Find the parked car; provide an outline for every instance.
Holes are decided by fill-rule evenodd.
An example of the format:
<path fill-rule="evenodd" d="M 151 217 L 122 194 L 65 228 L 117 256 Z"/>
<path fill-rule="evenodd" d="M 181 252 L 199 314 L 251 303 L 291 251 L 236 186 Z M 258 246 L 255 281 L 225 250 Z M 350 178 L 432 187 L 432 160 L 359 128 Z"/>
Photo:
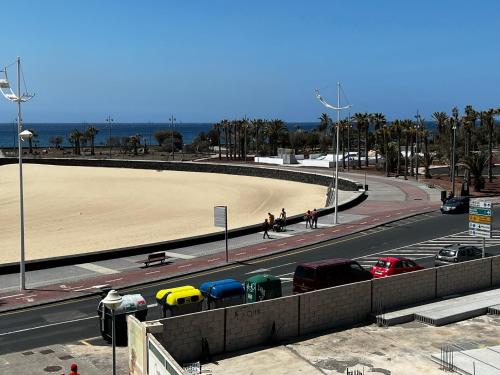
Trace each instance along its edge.
<path fill-rule="evenodd" d="M 376 264 L 372 267 L 370 271 L 374 278 L 378 278 L 409 272 L 420 270 L 425 268 L 423 266 L 419 265 L 412 260 L 406 258 L 400 257 L 383 257 L 378 260 Z"/>
<path fill-rule="evenodd" d="M 455 197 L 449 199 L 445 201 L 441 207 L 441 211 L 443 214 L 450 213 L 468 213 L 469 209 L 469 201 L 470 201 L 469 197 Z"/>
<path fill-rule="evenodd" d="M 355 261 L 348 259 L 331 259 L 301 264 L 296 267 L 293 280 L 293 293 L 299 293 L 306 292 L 336 286 L 361 281 L 369 280 L 373 278 L 372 274 Z"/>
<path fill-rule="evenodd" d="M 435 257 L 435 265 L 437 266 L 450 264 L 482 258 L 482 250 L 474 246 L 468 245 L 452 244 L 454 245 L 448 245 L 442 248 Z"/>

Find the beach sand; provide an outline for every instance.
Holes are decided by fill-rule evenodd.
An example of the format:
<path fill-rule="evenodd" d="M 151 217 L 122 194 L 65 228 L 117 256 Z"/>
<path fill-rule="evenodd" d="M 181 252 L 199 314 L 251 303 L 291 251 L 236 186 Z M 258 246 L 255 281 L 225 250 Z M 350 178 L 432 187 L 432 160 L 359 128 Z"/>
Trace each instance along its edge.
<path fill-rule="evenodd" d="M 286 208 L 288 216 L 302 213 L 309 209 L 323 207 L 327 188 L 321 186 L 273 179 L 219 174 L 110 168 L 74 167 L 24 164 L 25 244 L 26 260 L 37 259 L 103 250 L 161 241 L 208 233 L 222 230 L 213 226 L 213 206 L 227 204 L 229 229 L 263 222 L 269 211 L 278 216 L 282 207 Z M 0 263 L 19 262 L 19 193 L 18 164 L 0 166 Z"/>

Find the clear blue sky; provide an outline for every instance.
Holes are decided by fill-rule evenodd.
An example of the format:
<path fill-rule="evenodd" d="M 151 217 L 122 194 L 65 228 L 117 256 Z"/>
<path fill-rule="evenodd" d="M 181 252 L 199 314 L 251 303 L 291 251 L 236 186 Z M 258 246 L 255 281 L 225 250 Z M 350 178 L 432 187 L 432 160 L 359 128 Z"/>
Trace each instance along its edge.
<path fill-rule="evenodd" d="M 500 2 L 494 0 L 470 1 L 246 1 L 112 1 L 90 0 L 81 1 L 26 0 L 5 2 L 2 8 L 3 22 L 0 55 L 0 65 L 5 66 L 21 56 L 28 87 L 38 95 L 23 109 L 26 122 L 61 122 L 102 121 L 109 114 L 119 122 L 166 121 L 171 113 L 184 122 L 209 122 L 246 115 L 250 117 L 281 118 L 287 121 L 314 121 L 324 109 L 314 98 L 314 88 L 321 87 L 324 98 L 335 101 L 335 81 L 341 81 L 354 111 L 383 112 L 389 119 L 413 116 L 418 107 L 427 120 L 432 112 L 470 104 L 480 109 L 499 106 L 500 71 L 499 24 Z M 11 122 L 16 116 L 15 105 L 0 100 L 0 122 Z"/>

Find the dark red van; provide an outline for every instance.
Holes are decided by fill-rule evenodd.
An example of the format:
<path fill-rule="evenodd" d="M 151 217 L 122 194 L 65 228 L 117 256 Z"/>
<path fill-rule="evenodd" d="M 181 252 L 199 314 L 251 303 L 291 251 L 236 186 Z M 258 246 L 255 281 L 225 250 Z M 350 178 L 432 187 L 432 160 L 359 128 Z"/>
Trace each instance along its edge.
<path fill-rule="evenodd" d="M 293 292 L 296 294 L 340 285 L 362 281 L 370 280 L 374 277 L 369 271 L 365 269 L 355 261 L 347 259 L 338 258 L 306 263 L 298 265 L 295 271 L 293 281 Z"/>

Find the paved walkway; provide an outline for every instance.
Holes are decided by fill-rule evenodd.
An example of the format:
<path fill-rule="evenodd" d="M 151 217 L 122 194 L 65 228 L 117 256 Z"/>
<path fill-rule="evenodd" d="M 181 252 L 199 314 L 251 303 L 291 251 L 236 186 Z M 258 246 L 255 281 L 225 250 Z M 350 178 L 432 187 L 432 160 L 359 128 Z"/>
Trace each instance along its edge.
<path fill-rule="evenodd" d="M 14 274 L 0 276 L 0 311 L 4 311 L 41 304 L 58 300 L 75 298 L 97 292 L 104 285 L 120 288 L 145 282 L 165 279 L 194 272 L 226 265 L 224 241 L 217 241 L 211 243 L 185 248 L 179 248 L 169 252 L 172 261 L 164 265 L 143 268 L 136 262 L 145 256 L 128 257 L 93 263 L 89 263 L 28 272 L 27 277 L 28 290 L 19 292 L 19 274 Z M 271 240 L 262 240 L 262 234 L 257 233 L 231 239 L 229 257 L 230 262 L 238 262 L 302 247 L 366 230 L 402 218 L 436 210 L 440 206 L 439 192 L 422 185 L 407 181 L 368 175 L 366 180 L 369 187 L 368 198 L 360 204 L 339 214 L 339 225 L 333 226 L 333 215 L 320 217 L 318 229 L 306 229 L 303 222 L 288 227 L 286 232 L 275 233 L 271 232 Z M 341 177 L 364 183 L 365 174 L 349 173 L 341 173 Z M 332 171 L 320 171 L 312 169 L 307 171 L 330 175 Z"/>

